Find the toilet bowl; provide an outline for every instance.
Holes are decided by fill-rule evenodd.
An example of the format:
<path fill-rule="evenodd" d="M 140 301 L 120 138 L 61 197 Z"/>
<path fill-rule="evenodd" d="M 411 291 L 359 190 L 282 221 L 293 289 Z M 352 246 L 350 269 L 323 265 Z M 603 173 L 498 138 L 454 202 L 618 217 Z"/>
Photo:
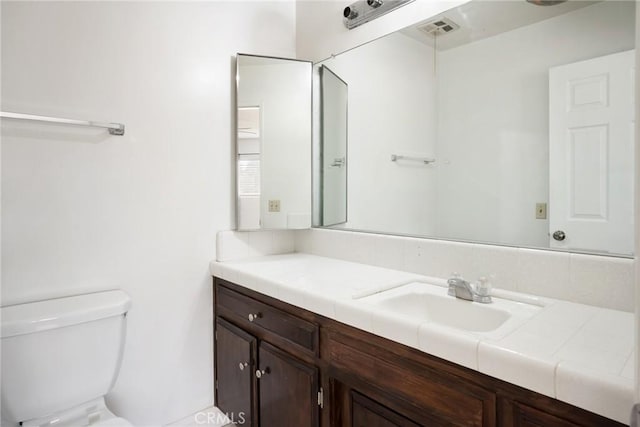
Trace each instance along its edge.
<path fill-rule="evenodd" d="M 114 290 L 10 306 L 0 307 L 1 329 L 1 399 L 2 425 L 30 427 L 43 426 L 69 427 L 74 426 L 111 426 L 128 427 L 133 425 L 128 421 L 113 414 L 106 406 L 104 397 L 114 386 L 122 359 L 126 328 L 126 316 L 131 304 L 130 299 L 124 291 Z"/>

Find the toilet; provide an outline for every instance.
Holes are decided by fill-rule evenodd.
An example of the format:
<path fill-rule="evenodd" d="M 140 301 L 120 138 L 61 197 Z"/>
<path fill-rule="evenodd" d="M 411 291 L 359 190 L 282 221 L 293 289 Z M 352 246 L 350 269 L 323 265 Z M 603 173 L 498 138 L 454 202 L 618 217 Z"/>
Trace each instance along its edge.
<path fill-rule="evenodd" d="M 131 304 L 130 299 L 124 291 L 113 290 L 2 307 L 0 308 L 1 328 L 1 402 L 2 426 L 21 426 L 25 427 L 46 426 L 102 426 L 132 427 L 128 421 L 113 414 L 106 406 L 104 397 L 114 386 L 122 360 L 126 328 L 126 316 Z"/>

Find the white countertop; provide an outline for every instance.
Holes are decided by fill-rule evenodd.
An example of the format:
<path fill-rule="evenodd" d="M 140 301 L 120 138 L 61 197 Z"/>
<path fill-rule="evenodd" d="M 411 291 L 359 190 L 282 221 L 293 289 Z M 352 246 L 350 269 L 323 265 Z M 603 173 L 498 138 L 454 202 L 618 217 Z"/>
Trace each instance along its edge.
<path fill-rule="evenodd" d="M 415 281 L 439 285 L 446 295 L 446 280 L 362 264 L 301 253 L 265 256 L 233 261 L 211 263 L 210 268 L 213 275 L 324 316 L 339 321 L 486 374 L 628 424 L 634 397 L 634 314 L 562 301 L 494 290 L 494 297 L 523 298 L 545 307 L 507 333 L 501 335 L 469 332 L 386 312 L 355 297 L 397 287 Z"/>

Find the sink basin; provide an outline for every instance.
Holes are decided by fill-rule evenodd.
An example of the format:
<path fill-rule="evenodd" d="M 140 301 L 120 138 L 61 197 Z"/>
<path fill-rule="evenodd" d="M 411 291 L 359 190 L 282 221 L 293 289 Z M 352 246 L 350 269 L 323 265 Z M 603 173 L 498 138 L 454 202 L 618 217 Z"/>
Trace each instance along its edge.
<path fill-rule="evenodd" d="M 540 308 L 518 302 L 494 298 L 494 302 L 485 304 L 458 299 L 447 295 L 447 288 L 419 282 L 414 282 L 372 295 L 363 297 L 359 300 L 385 311 L 420 322 L 431 322 L 461 330 L 476 333 L 482 333 L 495 331 L 508 323 L 530 317 Z"/>

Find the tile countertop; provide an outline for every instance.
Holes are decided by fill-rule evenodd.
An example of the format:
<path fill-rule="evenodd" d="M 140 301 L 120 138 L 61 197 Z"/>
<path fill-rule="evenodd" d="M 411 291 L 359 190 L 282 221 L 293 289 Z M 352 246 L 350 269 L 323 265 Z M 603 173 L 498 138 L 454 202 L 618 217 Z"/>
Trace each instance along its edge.
<path fill-rule="evenodd" d="M 534 315 L 503 336 L 469 332 L 385 312 L 361 300 L 354 299 L 355 295 L 390 289 L 416 280 L 441 286 L 446 295 L 446 280 L 399 271 L 301 253 L 258 257 L 226 262 L 211 262 L 210 269 L 213 275 L 302 308 L 395 341 L 447 360 L 613 419 L 628 425 L 634 396 L 634 314 L 558 300 L 530 297 L 545 306 Z M 517 295 L 494 289 L 494 297 Z"/>

